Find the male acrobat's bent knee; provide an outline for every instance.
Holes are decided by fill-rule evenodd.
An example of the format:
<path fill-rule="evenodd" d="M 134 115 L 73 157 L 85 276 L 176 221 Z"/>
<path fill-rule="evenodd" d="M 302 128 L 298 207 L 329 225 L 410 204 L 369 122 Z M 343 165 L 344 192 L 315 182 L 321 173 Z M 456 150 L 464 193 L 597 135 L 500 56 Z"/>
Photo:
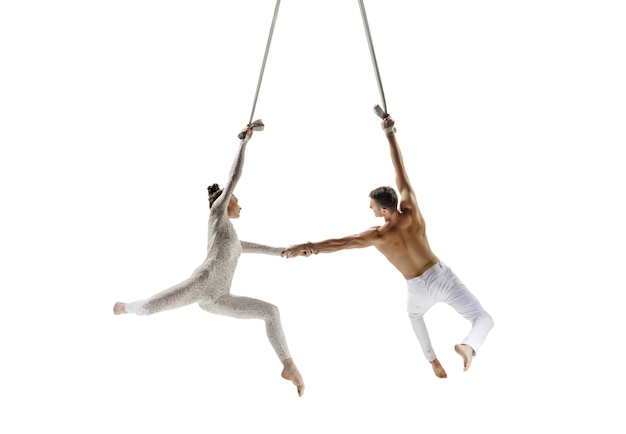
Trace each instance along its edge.
<path fill-rule="evenodd" d="M 494 327 L 495 324 L 493 318 L 488 313 L 484 312 L 482 316 L 480 317 L 479 321 L 481 321 L 482 325 L 485 329 L 490 330 Z"/>

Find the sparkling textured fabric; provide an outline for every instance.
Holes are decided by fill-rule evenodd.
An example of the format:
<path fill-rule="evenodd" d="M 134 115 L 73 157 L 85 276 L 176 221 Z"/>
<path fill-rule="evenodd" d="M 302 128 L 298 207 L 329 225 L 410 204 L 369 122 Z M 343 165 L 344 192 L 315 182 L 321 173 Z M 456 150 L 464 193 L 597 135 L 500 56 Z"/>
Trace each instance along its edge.
<path fill-rule="evenodd" d="M 267 246 L 250 242 L 240 241 L 227 213 L 228 204 L 242 172 L 246 145 L 250 137 L 245 137 L 241 142 L 227 182 L 220 197 L 213 203 L 208 224 L 208 238 L 207 257 L 199 267 L 185 280 L 147 299 L 125 304 L 126 312 L 141 315 L 148 315 L 196 303 L 205 311 L 221 315 L 245 319 L 260 319 L 265 321 L 268 338 L 276 353 L 281 361 L 290 357 L 284 334 L 281 325 L 279 311 L 277 307 L 269 303 L 251 298 L 231 295 L 230 290 L 238 259 L 242 252 L 266 254 L 280 256 L 284 248 Z"/>

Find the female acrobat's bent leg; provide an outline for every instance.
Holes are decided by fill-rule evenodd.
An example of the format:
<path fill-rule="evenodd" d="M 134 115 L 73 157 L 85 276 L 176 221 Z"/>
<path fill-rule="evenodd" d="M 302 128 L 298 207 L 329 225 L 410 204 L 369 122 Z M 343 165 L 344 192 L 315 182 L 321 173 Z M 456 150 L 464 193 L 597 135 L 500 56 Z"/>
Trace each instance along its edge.
<path fill-rule="evenodd" d="M 282 327 L 278 308 L 271 304 L 260 300 L 247 297 L 226 294 L 213 301 L 200 301 L 199 304 L 201 308 L 208 312 L 231 317 L 243 319 L 260 319 L 265 322 L 267 336 L 274 350 L 284 367 L 281 376 L 285 379 L 291 381 L 297 388 L 298 395 L 302 397 L 304 390 L 304 383 L 301 375 L 293 360 L 290 355 Z"/>
<path fill-rule="evenodd" d="M 279 309 L 275 306 L 271 304 L 260 300 L 242 296 L 235 296 L 230 294 L 226 294 L 215 300 L 210 302 L 199 302 L 200 307 L 204 310 L 211 313 L 242 319 L 260 319 L 265 321 L 267 336 L 276 354 L 281 362 L 291 357 L 289 351 L 281 323 Z"/>

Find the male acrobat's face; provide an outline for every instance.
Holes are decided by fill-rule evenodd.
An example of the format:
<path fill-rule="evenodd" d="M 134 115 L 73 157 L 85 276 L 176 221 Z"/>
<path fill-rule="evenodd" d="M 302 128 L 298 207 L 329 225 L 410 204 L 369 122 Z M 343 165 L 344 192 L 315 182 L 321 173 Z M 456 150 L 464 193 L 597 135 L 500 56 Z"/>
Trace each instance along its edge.
<path fill-rule="evenodd" d="M 228 216 L 232 219 L 239 218 L 240 216 L 241 208 L 238 203 L 238 200 L 235 195 L 232 195 L 227 208 Z"/>
<path fill-rule="evenodd" d="M 383 217 L 384 215 L 382 211 L 383 211 L 383 208 L 380 207 L 374 199 L 370 198 L 370 207 L 373 211 L 375 216 L 378 217 Z"/>

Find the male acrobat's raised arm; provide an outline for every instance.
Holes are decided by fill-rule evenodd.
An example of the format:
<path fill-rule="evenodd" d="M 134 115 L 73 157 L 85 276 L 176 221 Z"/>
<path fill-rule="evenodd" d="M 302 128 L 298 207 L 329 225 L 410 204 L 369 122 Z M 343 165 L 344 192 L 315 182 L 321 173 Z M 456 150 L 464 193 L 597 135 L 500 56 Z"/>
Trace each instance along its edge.
<path fill-rule="evenodd" d="M 389 144 L 390 153 L 396 177 L 396 183 L 400 197 L 400 210 L 410 209 L 418 211 L 417 200 L 404 165 L 403 157 L 395 136 L 395 122 L 390 115 L 386 115 L 382 122 L 382 126 Z"/>

